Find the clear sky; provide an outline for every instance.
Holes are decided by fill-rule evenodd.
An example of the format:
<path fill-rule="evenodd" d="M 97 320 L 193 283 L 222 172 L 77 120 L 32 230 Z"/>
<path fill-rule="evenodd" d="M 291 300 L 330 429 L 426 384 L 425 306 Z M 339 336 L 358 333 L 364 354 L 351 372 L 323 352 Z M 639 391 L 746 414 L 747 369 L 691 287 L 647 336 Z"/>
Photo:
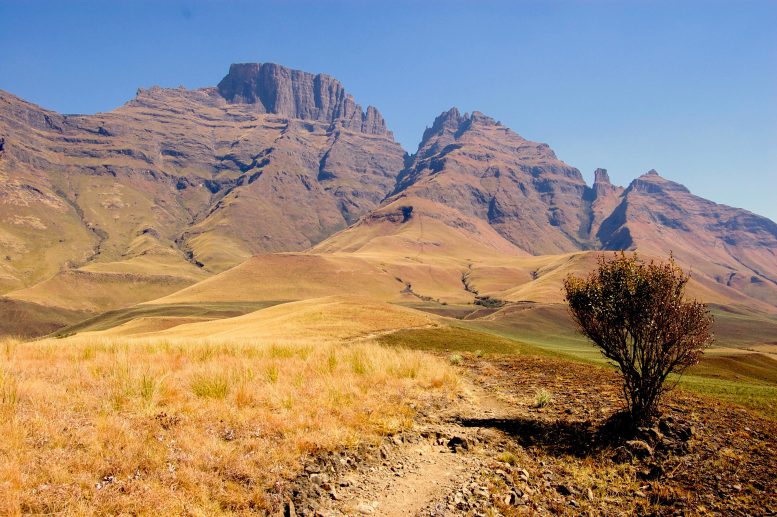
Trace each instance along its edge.
<path fill-rule="evenodd" d="M 281 2 L 193 1 L 44 2 L 0 0 L 0 88 L 64 114 L 109 111 L 133 97 L 137 88 L 152 85 L 198 87 L 218 84 L 232 62 L 271 62 L 337 77 L 364 107 L 371 103 L 380 109 L 398 140 L 410 152 L 414 152 L 424 128 L 441 112 L 455 105 L 463 111 L 483 111 L 530 139 L 549 143 L 560 158 L 581 170 L 590 184 L 595 167 L 607 167 L 614 182 L 624 185 L 651 168 L 714 201 L 742 207 L 777 220 L 777 0 L 762 1 L 557 1 L 553 0 L 444 2 L 440 1 L 291 1 Z"/>

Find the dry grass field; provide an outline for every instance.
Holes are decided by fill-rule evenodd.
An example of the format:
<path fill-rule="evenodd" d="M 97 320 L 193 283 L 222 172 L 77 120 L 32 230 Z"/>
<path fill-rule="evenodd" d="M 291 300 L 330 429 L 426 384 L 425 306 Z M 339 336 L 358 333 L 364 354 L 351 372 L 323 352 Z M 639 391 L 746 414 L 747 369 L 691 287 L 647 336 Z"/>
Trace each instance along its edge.
<path fill-rule="evenodd" d="M 457 390 L 457 377 L 448 364 L 419 352 L 381 347 L 372 343 L 345 344 L 324 338 L 290 343 L 236 339 L 117 338 L 90 336 L 25 343 L 8 339 L 1 343 L 0 368 L 0 515 L 40 514 L 81 515 L 129 514 L 198 515 L 260 511 L 277 503 L 286 481 L 295 476 L 305 455 L 377 440 L 411 426 L 415 409 L 431 399 L 451 397 Z"/>

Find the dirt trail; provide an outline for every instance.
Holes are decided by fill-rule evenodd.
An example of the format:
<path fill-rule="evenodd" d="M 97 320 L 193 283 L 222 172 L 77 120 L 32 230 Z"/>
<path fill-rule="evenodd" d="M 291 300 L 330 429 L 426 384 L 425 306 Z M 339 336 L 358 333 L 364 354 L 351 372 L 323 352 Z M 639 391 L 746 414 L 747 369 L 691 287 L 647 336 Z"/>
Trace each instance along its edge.
<path fill-rule="evenodd" d="M 417 435 L 396 436 L 388 445 L 381 447 L 381 463 L 362 472 L 349 474 L 339 481 L 340 487 L 332 490 L 333 500 L 318 510 L 321 515 L 337 516 L 342 515 L 407 516 L 422 513 L 428 515 L 449 515 L 448 499 L 460 489 L 472 485 L 474 476 L 484 468 L 487 456 L 478 446 L 480 429 L 466 429 L 455 422 L 469 418 L 506 418 L 510 413 L 510 406 L 476 385 L 465 381 L 464 396 L 455 407 L 445 412 L 437 422 L 420 426 Z M 484 488 L 472 486 L 470 491 L 481 490 L 481 497 L 486 495 Z M 466 441 L 466 449 L 458 444 L 462 439 Z"/>

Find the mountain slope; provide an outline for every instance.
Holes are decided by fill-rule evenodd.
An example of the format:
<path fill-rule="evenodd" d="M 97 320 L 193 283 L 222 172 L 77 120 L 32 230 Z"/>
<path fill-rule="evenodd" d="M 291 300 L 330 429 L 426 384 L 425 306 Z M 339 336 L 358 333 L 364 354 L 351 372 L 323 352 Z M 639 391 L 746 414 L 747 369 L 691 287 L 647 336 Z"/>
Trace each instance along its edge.
<path fill-rule="evenodd" d="M 152 298 L 233 266 L 258 252 L 302 250 L 343 228 L 377 205 L 395 185 L 395 177 L 402 167 L 404 154 L 375 108 L 362 109 L 335 79 L 268 64 L 233 65 L 218 87 L 195 90 L 154 88 L 139 91 L 136 98 L 112 112 L 93 115 L 59 115 L 0 91 L 0 243 L 4 252 L 0 260 L 0 293 L 27 288 L 43 281 L 64 290 L 73 269 L 88 270 L 92 276 L 110 274 L 113 282 L 126 273 L 145 275 L 130 263 L 141 259 L 148 267 L 148 281 L 159 286 Z M 93 308 L 105 309 L 125 303 L 119 300 L 86 303 Z M 157 269 L 172 270 L 174 278 L 153 279 Z M 125 290 L 136 280 L 129 278 Z"/>
<path fill-rule="evenodd" d="M 547 145 L 528 141 L 492 119 L 480 113 L 462 115 L 454 108 L 439 116 L 426 132 L 410 165 L 399 177 L 398 188 L 387 204 L 401 199 L 403 204 L 412 204 L 410 200 L 418 198 L 431 200 L 456 210 L 463 215 L 484 221 L 514 245 L 535 255 L 568 252 L 585 248 L 590 217 L 584 198 L 588 188 L 579 171 L 559 160 Z"/>
<path fill-rule="evenodd" d="M 717 282 L 752 297 L 777 305 L 777 224 L 768 219 L 741 209 L 718 204 L 693 195 L 684 186 L 661 177 L 653 170 L 635 179 L 623 193 L 617 206 L 601 225 L 597 235 L 604 249 L 637 249 L 651 254 L 664 255 L 671 251 L 679 262 L 699 274 L 703 274 Z"/>

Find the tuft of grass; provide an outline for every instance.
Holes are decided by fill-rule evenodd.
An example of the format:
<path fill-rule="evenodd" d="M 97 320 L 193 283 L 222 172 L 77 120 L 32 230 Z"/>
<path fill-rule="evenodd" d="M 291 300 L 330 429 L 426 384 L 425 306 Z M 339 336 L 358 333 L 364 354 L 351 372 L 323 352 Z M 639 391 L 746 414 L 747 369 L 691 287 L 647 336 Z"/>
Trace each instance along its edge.
<path fill-rule="evenodd" d="M 221 373 L 207 373 L 203 372 L 195 375 L 191 382 L 191 387 L 192 391 L 197 397 L 201 398 L 222 399 L 226 398 L 229 391 L 229 383 L 227 378 Z"/>
<path fill-rule="evenodd" d="M 463 357 L 459 354 L 451 354 L 448 359 L 451 364 L 454 365 L 459 365 L 463 362 Z"/>
<path fill-rule="evenodd" d="M 352 371 L 356 374 L 360 375 L 364 375 L 368 373 L 369 367 L 368 361 L 366 357 L 363 352 L 359 350 L 356 350 L 351 353 L 351 361 Z"/>
<path fill-rule="evenodd" d="M 547 390 L 543 388 L 537 391 L 534 402 L 533 407 L 538 408 L 543 408 L 549 405 L 553 402 L 553 398 L 552 393 Z"/>
<path fill-rule="evenodd" d="M 13 410 L 16 408 L 19 398 L 18 383 L 15 376 L 9 372 L 2 369 L 0 369 L 0 406 L 9 410 Z"/>
<path fill-rule="evenodd" d="M 508 451 L 504 451 L 495 458 L 499 461 L 513 466 L 517 464 L 517 460 L 516 456 L 512 453 Z"/>
<path fill-rule="evenodd" d="M 266 378 L 269 382 L 275 384 L 278 380 L 279 376 L 279 372 L 277 364 L 271 364 L 267 366 L 265 372 Z"/>

